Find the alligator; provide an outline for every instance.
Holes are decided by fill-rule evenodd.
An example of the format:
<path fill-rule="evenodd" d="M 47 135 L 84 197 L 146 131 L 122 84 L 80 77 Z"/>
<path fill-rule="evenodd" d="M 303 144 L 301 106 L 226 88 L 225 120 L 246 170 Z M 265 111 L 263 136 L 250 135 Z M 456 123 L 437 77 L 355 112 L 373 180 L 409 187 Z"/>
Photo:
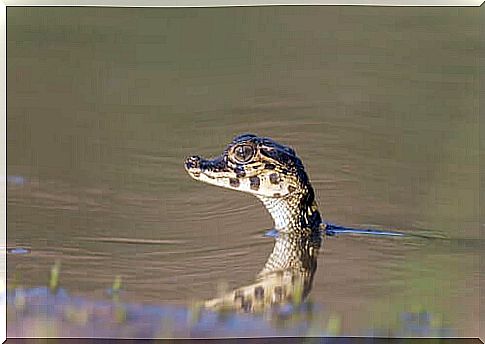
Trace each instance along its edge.
<path fill-rule="evenodd" d="M 219 157 L 212 159 L 205 159 L 199 156 L 188 157 L 185 162 L 185 168 L 192 178 L 209 184 L 253 194 L 262 202 L 274 221 L 275 243 L 273 250 L 253 284 L 238 288 L 221 296 L 204 302 L 204 307 L 212 309 L 229 309 L 245 312 L 259 312 L 274 306 L 294 305 L 303 301 L 311 290 L 313 278 L 317 268 L 317 257 L 324 237 L 326 224 L 322 222 L 314 191 L 302 162 L 291 147 L 279 143 L 269 138 L 250 134 L 243 134 L 235 137 Z"/>

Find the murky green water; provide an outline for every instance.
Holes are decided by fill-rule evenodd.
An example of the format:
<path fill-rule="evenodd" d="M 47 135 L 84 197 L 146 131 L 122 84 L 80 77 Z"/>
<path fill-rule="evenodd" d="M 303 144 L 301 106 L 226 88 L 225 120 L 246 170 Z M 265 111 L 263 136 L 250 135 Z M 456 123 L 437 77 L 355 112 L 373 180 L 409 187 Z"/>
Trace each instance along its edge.
<path fill-rule="evenodd" d="M 333 320 L 335 334 L 392 333 L 405 314 L 432 313 L 430 327 L 447 329 L 455 335 L 477 337 L 479 329 L 479 254 L 485 247 L 479 237 L 478 98 L 478 9 L 470 8 L 268 7 L 252 8 L 172 9 L 62 8 L 9 8 L 7 12 L 8 84 L 8 159 L 8 247 L 30 248 L 30 254 L 8 256 L 8 287 L 48 285 L 49 272 L 55 261 L 61 261 L 60 285 L 76 295 L 103 298 L 117 275 L 122 276 L 125 302 L 174 306 L 214 296 L 221 281 L 234 287 L 251 282 L 272 249 L 272 239 L 260 237 L 273 223 L 257 199 L 247 195 L 198 183 L 186 175 L 182 162 L 189 154 L 217 155 L 236 133 L 253 132 L 292 145 L 304 162 L 316 191 L 323 216 L 330 222 L 353 226 L 371 226 L 415 232 L 424 229 L 449 236 L 450 240 L 416 241 L 385 238 L 349 237 L 329 238 L 324 244 L 310 299 Z"/>

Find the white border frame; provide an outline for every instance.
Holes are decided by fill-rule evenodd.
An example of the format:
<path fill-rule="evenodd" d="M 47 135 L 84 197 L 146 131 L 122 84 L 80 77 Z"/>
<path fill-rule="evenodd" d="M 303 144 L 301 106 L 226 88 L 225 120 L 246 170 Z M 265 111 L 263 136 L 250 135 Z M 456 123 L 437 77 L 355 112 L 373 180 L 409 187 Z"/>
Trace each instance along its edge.
<path fill-rule="evenodd" d="M 0 245 L 0 339 L 3 343 L 6 339 L 6 294 L 7 290 L 6 277 L 6 215 L 6 185 L 7 181 L 6 160 L 6 147 L 7 143 L 6 138 L 6 5 L 2 2 L 0 5 L 0 42 L 4 42 L 0 46 L 0 86 L 0 107 L 3 111 L 0 111 L 1 124 L 0 137 L 0 211 L 1 226 Z"/>
<path fill-rule="evenodd" d="M 220 7 L 243 6 L 263 6 L 286 5 L 338 5 L 383 6 L 481 6 L 483 0 L 349 0 L 248 0 L 138 0 L 134 1 L 126 0 L 8 0 L 4 1 L 7 6 L 102 6 L 125 7 Z"/>
<path fill-rule="evenodd" d="M 367 0 L 254 0 L 139 0 L 135 3 L 129 0 L 19 0 L 3 0 L 0 4 L 0 41 L 4 43 L 0 45 L 0 64 L 1 68 L 0 75 L 0 108 L 4 111 L 0 112 L 0 190 L 0 215 L 1 223 L 0 246 L 0 339 L 2 343 L 6 341 L 6 294 L 7 290 L 6 269 L 6 234 L 6 189 L 7 177 L 6 148 L 7 144 L 6 135 L 6 93 L 7 89 L 6 82 L 6 6 L 99 6 L 122 7 L 220 7 L 243 6 L 265 6 L 288 5 L 346 5 L 369 6 L 478 6 L 483 4 L 483 0 L 379 0 L 375 1 Z"/>

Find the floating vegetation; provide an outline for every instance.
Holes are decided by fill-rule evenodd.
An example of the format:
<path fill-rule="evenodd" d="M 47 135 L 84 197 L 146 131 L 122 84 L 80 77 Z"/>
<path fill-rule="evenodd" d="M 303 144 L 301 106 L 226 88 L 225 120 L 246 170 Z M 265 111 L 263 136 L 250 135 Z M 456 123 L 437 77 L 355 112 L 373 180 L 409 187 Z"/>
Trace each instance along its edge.
<path fill-rule="evenodd" d="M 341 331 L 341 318 L 338 314 L 332 313 L 329 317 L 327 324 L 326 333 L 329 336 L 336 336 L 340 335 Z"/>
<path fill-rule="evenodd" d="M 117 275 L 114 280 L 111 288 L 109 289 L 108 290 L 108 294 L 111 295 L 112 299 L 114 302 L 118 302 L 119 300 L 119 293 L 122 287 L 122 279 L 120 275 Z"/>
<path fill-rule="evenodd" d="M 122 283 L 122 279 L 120 275 L 117 275 L 114 280 L 112 287 L 112 293 L 115 294 L 119 293 L 119 292 L 121 288 Z"/>
<path fill-rule="evenodd" d="M 114 319 L 116 323 L 120 324 L 125 323 L 127 318 L 127 314 L 126 307 L 122 304 L 117 302 L 114 311 Z"/>
<path fill-rule="evenodd" d="M 113 282 L 112 286 L 110 290 L 112 296 L 112 300 L 114 303 L 114 312 L 113 314 L 115 322 L 121 324 L 126 322 L 127 316 L 127 310 L 125 304 L 121 303 L 119 297 L 119 293 L 122 287 L 122 279 L 120 275 L 116 275 Z"/>
<path fill-rule="evenodd" d="M 81 332 L 90 331 L 94 334 L 108 333 L 112 336 L 117 331 L 148 331 L 145 335 L 163 338 L 187 337 L 199 332 L 203 337 L 213 331 L 242 335 L 246 326 L 265 335 L 283 333 L 299 334 L 304 333 L 308 336 L 342 336 L 342 314 L 315 312 L 311 303 L 303 302 L 303 282 L 296 280 L 292 292 L 292 301 L 275 308 L 276 312 L 268 312 L 252 317 L 238 314 L 222 300 L 222 305 L 218 312 L 214 313 L 207 310 L 203 301 L 192 301 L 189 306 L 176 308 L 127 304 L 118 300 L 123 286 L 121 275 L 115 276 L 109 289 L 111 299 L 98 302 L 71 296 L 59 286 L 61 264 L 58 259 L 51 267 L 48 287 L 27 289 L 21 288 L 19 272 L 14 272 L 13 281 L 9 285 L 8 296 L 10 320 L 18 333 L 24 335 L 43 336 L 56 336 L 65 328 Z M 382 325 L 382 330 L 374 327 L 375 334 L 393 335 L 434 336 L 449 336 L 453 333 L 447 328 L 442 313 L 430 311 L 426 304 L 416 303 L 396 313 L 396 320 L 392 327 Z M 223 294 L 228 288 L 228 283 L 222 282 L 218 284 L 219 293 Z M 151 329 L 147 330 L 147 324 L 152 324 Z M 61 333 L 70 335 L 70 331 Z M 47 322 L 53 326 L 46 326 Z"/>
<path fill-rule="evenodd" d="M 59 286 L 59 276 L 60 272 L 61 264 L 59 260 L 57 260 L 51 269 L 50 273 L 49 286 L 49 287 L 52 292 L 56 292 Z"/>

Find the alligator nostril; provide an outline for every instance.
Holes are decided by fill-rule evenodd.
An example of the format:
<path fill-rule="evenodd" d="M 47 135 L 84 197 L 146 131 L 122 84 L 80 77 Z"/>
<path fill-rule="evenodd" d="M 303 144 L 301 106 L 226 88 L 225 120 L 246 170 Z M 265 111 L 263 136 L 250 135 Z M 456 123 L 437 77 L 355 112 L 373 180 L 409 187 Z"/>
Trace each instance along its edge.
<path fill-rule="evenodd" d="M 200 166 L 201 158 L 198 156 L 191 156 L 186 159 L 185 164 L 187 168 L 200 168 Z"/>

